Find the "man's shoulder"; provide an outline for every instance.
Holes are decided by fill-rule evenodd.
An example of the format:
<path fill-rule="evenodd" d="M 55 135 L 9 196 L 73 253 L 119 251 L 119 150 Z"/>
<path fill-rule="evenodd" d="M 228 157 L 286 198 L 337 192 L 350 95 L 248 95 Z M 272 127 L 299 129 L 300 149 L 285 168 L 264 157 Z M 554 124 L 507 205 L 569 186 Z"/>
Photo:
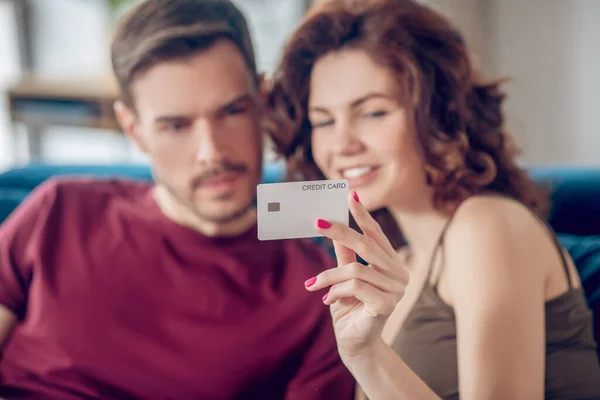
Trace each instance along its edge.
<path fill-rule="evenodd" d="M 25 198 L 14 213 L 13 219 L 34 213 L 38 213 L 39 219 L 50 218 L 51 214 L 61 218 L 83 215 L 91 215 L 95 211 L 106 208 L 108 204 L 118 201 L 129 203 L 133 205 L 138 204 L 152 188 L 151 183 L 114 179 L 101 179 L 85 177 L 52 177 L 41 183 Z"/>
<path fill-rule="evenodd" d="M 113 180 L 99 180 L 81 177 L 53 177 L 41 183 L 18 205 L 0 225 L 0 239 L 7 243 L 18 242 L 23 246 L 35 237 L 51 238 L 60 229 L 68 226 L 77 229 L 83 226 L 87 228 L 98 227 L 98 221 L 103 221 L 107 219 L 106 213 L 100 211 L 107 209 L 113 198 L 128 196 L 132 198 L 142 195 L 148 186 L 132 182 Z M 93 218 L 97 219 L 90 224 L 72 223 L 84 219 L 88 221 Z M 43 235 L 49 230 L 52 235 Z"/>
<path fill-rule="evenodd" d="M 52 198 L 60 200 L 69 199 L 76 199 L 80 200 L 89 199 L 91 200 L 115 196 L 118 197 L 133 197 L 146 194 L 151 187 L 151 183 L 142 181 L 85 177 L 52 177 L 40 184 L 31 194 L 32 197 L 39 197 Z"/>

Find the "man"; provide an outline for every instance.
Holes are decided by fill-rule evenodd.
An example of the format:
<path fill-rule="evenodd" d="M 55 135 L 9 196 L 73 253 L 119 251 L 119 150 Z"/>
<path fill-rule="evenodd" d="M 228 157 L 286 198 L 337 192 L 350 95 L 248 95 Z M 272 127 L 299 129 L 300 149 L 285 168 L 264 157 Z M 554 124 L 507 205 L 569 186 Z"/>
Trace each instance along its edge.
<path fill-rule="evenodd" d="M 351 399 L 354 381 L 339 360 L 328 309 L 304 288 L 304 281 L 331 266 L 332 260 L 312 243 L 300 241 L 258 242 L 254 198 L 261 175 L 261 98 L 250 36 L 243 15 L 227 0 L 148 0 L 137 5 L 119 24 L 112 45 L 113 68 L 122 90 L 122 99 L 114 107 L 123 129 L 152 160 L 156 185 L 122 181 L 52 180 L 38 188 L 0 229 L 0 339 L 6 345 L 0 367 L 0 397 L 63 399 L 98 398 L 125 399 Z"/>

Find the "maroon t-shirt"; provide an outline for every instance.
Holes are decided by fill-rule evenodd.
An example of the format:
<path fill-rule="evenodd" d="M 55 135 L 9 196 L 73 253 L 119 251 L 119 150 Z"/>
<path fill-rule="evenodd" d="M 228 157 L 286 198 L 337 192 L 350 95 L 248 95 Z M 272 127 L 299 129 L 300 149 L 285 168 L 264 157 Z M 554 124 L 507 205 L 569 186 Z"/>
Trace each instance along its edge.
<path fill-rule="evenodd" d="M 235 238 L 211 238 L 168 220 L 153 201 L 150 184 L 119 181 L 70 180 L 44 182 L 0 227 L 0 302 L 17 314 L 19 322 L 6 344 L 0 364 L 0 396 L 53 399 L 100 398 L 123 399 L 351 399 L 355 382 L 339 359 L 328 308 L 321 303 L 321 295 L 305 291 L 303 281 L 334 265 L 332 258 L 310 241 L 257 241 L 256 227 Z"/>

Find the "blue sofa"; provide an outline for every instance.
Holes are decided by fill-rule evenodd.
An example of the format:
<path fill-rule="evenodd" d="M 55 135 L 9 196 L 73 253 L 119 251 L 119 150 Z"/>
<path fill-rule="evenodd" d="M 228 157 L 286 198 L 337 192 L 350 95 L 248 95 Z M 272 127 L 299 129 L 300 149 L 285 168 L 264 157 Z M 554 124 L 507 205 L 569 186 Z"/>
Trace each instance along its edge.
<path fill-rule="evenodd" d="M 571 168 L 563 167 L 535 167 L 530 170 L 533 177 L 540 182 L 550 185 L 553 191 L 553 209 L 550 222 L 555 231 L 561 234 L 584 236 L 600 235 L 600 168 L 596 169 Z M 150 169 L 144 165 L 125 164 L 121 165 L 58 165 L 35 164 L 17 168 L 0 173 L 0 224 L 13 209 L 37 186 L 50 177 L 59 176 L 69 176 L 118 177 L 141 180 L 152 180 Z M 284 178 L 284 171 L 280 165 L 266 165 L 264 171 L 264 182 L 278 182 Z"/>
<path fill-rule="evenodd" d="M 33 164 L 11 169 L 0 174 L 0 224 L 34 188 L 50 177 L 85 176 L 100 178 L 121 178 L 148 181 L 152 181 L 152 175 L 148 166 L 132 164 L 90 165 L 62 165 Z M 277 182 L 284 179 L 284 171 L 278 165 L 269 165 L 264 167 L 263 182 Z"/>
<path fill-rule="evenodd" d="M 546 166 L 530 168 L 531 175 L 538 181 L 551 186 L 553 193 L 553 209 L 550 219 L 550 224 L 557 233 L 562 243 L 572 256 L 578 268 L 588 301 L 596 316 L 596 337 L 600 344 L 600 169 L 591 169 Z M 51 176 L 84 175 L 98 177 L 121 177 L 131 179 L 151 180 L 152 176 L 148 167 L 143 165 L 45 165 L 41 164 L 12 169 L 0 174 L 0 224 L 35 187 Z M 277 182 L 285 178 L 282 167 L 269 165 L 265 167 L 264 182 Z"/>

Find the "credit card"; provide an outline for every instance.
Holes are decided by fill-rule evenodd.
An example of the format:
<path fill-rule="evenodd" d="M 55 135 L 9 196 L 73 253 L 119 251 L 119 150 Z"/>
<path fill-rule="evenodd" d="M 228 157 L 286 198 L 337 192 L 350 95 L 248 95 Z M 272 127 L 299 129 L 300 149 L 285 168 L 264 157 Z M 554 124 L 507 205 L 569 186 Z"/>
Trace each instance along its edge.
<path fill-rule="evenodd" d="M 349 190 L 348 179 L 292 182 L 261 184 L 257 185 L 258 231 L 258 240 L 271 240 L 318 237 L 323 236 L 316 231 L 316 223 L 319 218 L 332 222 L 337 222 L 349 225 L 349 219 L 348 196 Z"/>

